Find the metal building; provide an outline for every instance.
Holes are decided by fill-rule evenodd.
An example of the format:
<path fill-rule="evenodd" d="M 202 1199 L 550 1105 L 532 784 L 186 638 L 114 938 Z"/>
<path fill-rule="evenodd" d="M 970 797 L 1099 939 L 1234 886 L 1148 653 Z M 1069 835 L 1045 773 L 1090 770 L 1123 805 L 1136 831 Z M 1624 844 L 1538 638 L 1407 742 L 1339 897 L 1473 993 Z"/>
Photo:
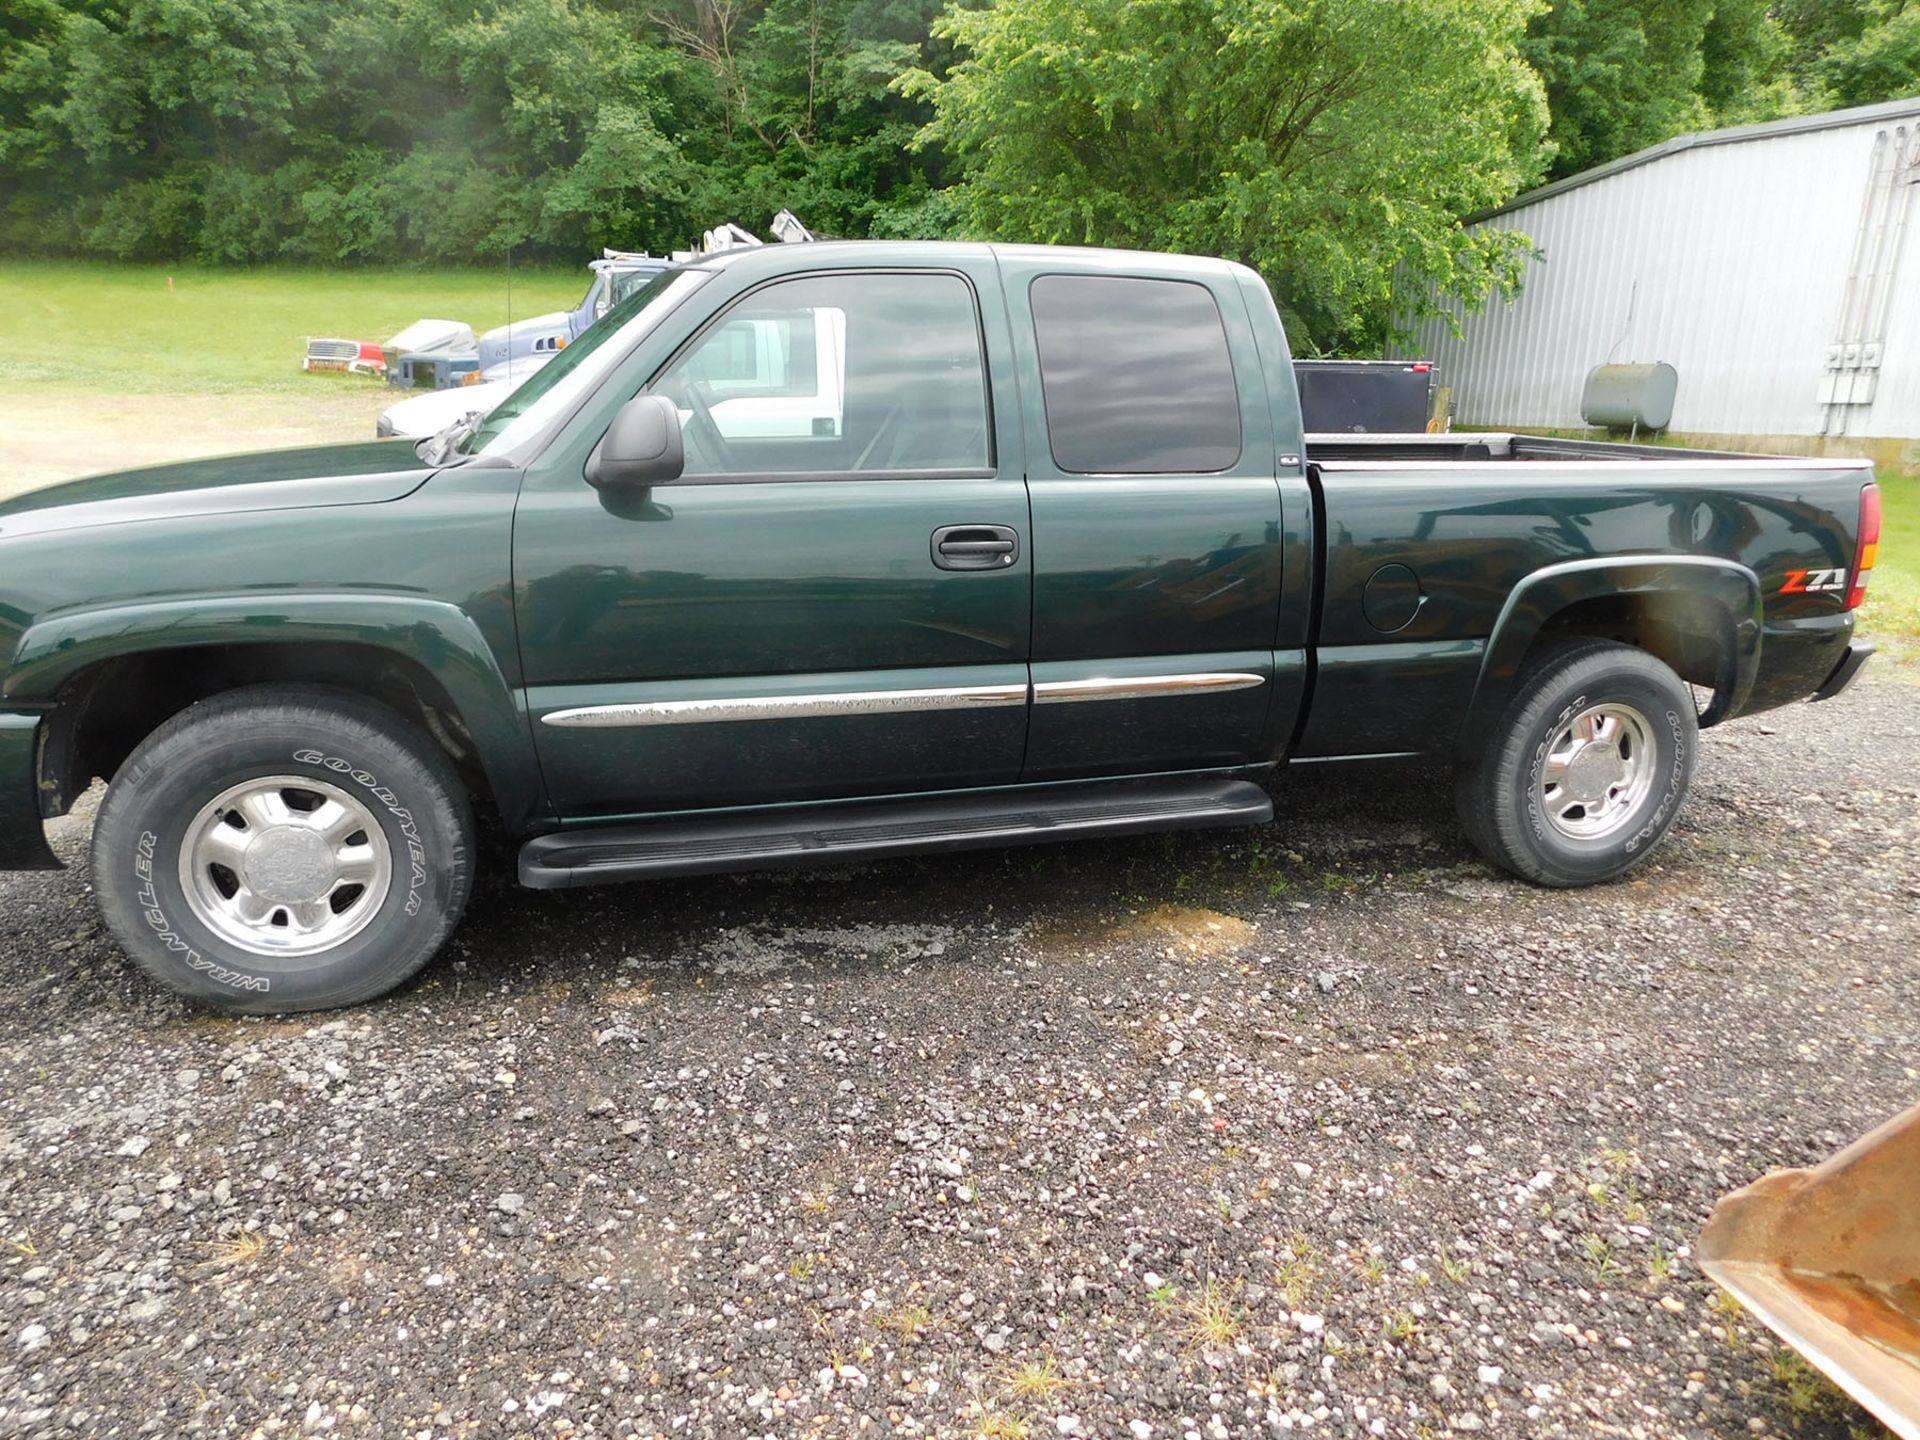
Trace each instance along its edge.
<path fill-rule="evenodd" d="M 1460 424 L 1520 428 L 1579 429 L 1583 386 L 1590 371 L 1600 364 L 1666 362 L 1679 372 L 1671 430 L 1691 437 L 1770 441 L 1797 449 L 1904 447 L 1920 440 L 1920 97 L 1813 116 L 1685 136 L 1528 193 L 1472 222 L 1523 232 L 1537 247 L 1518 298 L 1458 316 L 1462 339 L 1439 319 L 1418 328 L 1419 352 L 1435 362 Z"/>

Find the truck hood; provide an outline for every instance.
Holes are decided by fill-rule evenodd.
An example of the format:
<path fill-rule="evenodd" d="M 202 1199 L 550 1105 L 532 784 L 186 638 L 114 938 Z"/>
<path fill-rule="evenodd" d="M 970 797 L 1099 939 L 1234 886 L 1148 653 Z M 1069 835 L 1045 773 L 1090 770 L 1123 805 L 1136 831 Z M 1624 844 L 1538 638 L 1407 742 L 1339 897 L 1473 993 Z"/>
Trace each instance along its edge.
<path fill-rule="evenodd" d="M 193 460 L 92 476 L 33 491 L 0 504 L 0 539 L 89 526 L 244 511 L 378 503 L 398 499 L 418 488 L 434 471 L 419 460 L 410 444 L 387 440 L 327 445 Z"/>

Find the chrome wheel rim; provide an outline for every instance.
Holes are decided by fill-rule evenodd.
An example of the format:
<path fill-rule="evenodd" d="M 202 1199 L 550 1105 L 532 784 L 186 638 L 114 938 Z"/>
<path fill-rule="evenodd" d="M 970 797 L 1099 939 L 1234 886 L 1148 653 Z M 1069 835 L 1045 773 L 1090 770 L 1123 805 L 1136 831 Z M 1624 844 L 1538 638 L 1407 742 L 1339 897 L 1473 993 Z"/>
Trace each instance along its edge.
<path fill-rule="evenodd" d="M 1652 787 L 1658 762 L 1652 728 L 1645 716 L 1627 704 L 1605 703 L 1582 710 L 1557 732 L 1549 742 L 1536 787 L 1536 796 L 1550 824 L 1565 837 L 1589 841 L 1609 836 L 1630 824 Z"/>
<path fill-rule="evenodd" d="M 201 809 L 187 827 L 180 853 L 180 879 L 188 905 L 196 919 L 221 939 L 253 954 L 277 957 L 306 957 L 338 946 L 360 932 L 379 911 L 391 888 L 392 866 L 390 844 L 370 809 L 347 791 L 315 778 L 283 775 L 254 778 L 226 789 Z"/>

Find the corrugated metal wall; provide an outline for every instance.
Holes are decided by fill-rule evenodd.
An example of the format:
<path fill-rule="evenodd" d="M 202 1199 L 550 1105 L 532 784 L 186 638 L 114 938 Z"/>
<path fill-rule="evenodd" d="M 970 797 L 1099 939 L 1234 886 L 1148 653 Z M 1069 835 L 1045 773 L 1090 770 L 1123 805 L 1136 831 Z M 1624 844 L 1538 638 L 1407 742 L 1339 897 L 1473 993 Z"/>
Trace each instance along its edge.
<path fill-rule="evenodd" d="M 1839 335 L 1877 134 L 1920 130 L 1920 102 L 1865 111 L 1861 121 L 1813 131 L 1758 127 L 1763 133 L 1730 142 L 1700 143 L 1526 200 L 1483 223 L 1527 233 L 1543 254 L 1528 266 L 1521 297 L 1461 317 L 1462 340 L 1437 319 L 1420 326 L 1417 348 L 1440 368 L 1440 383 L 1454 388 L 1456 419 L 1464 424 L 1551 428 L 1579 427 L 1581 390 L 1589 369 L 1601 363 L 1666 361 L 1679 371 L 1673 430 L 1712 434 L 1920 437 L 1920 185 L 1900 177 L 1907 223 L 1895 259 L 1878 384 L 1871 405 L 1823 406 L 1819 401 L 1830 348 Z M 1920 157 L 1920 133 L 1907 153 Z"/>

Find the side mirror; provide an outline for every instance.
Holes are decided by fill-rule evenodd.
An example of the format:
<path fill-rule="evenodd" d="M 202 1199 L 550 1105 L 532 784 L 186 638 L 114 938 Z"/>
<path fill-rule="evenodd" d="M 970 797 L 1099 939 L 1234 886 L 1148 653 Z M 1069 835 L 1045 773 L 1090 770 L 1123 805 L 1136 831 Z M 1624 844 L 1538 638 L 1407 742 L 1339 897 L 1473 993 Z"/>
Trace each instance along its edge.
<path fill-rule="evenodd" d="M 598 488 L 638 488 L 676 480 L 683 474 L 685 462 L 684 442 L 678 409 L 670 398 L 656 394 L 641 394 L 623 405 L 587 464 L 587 480 Z"/>

